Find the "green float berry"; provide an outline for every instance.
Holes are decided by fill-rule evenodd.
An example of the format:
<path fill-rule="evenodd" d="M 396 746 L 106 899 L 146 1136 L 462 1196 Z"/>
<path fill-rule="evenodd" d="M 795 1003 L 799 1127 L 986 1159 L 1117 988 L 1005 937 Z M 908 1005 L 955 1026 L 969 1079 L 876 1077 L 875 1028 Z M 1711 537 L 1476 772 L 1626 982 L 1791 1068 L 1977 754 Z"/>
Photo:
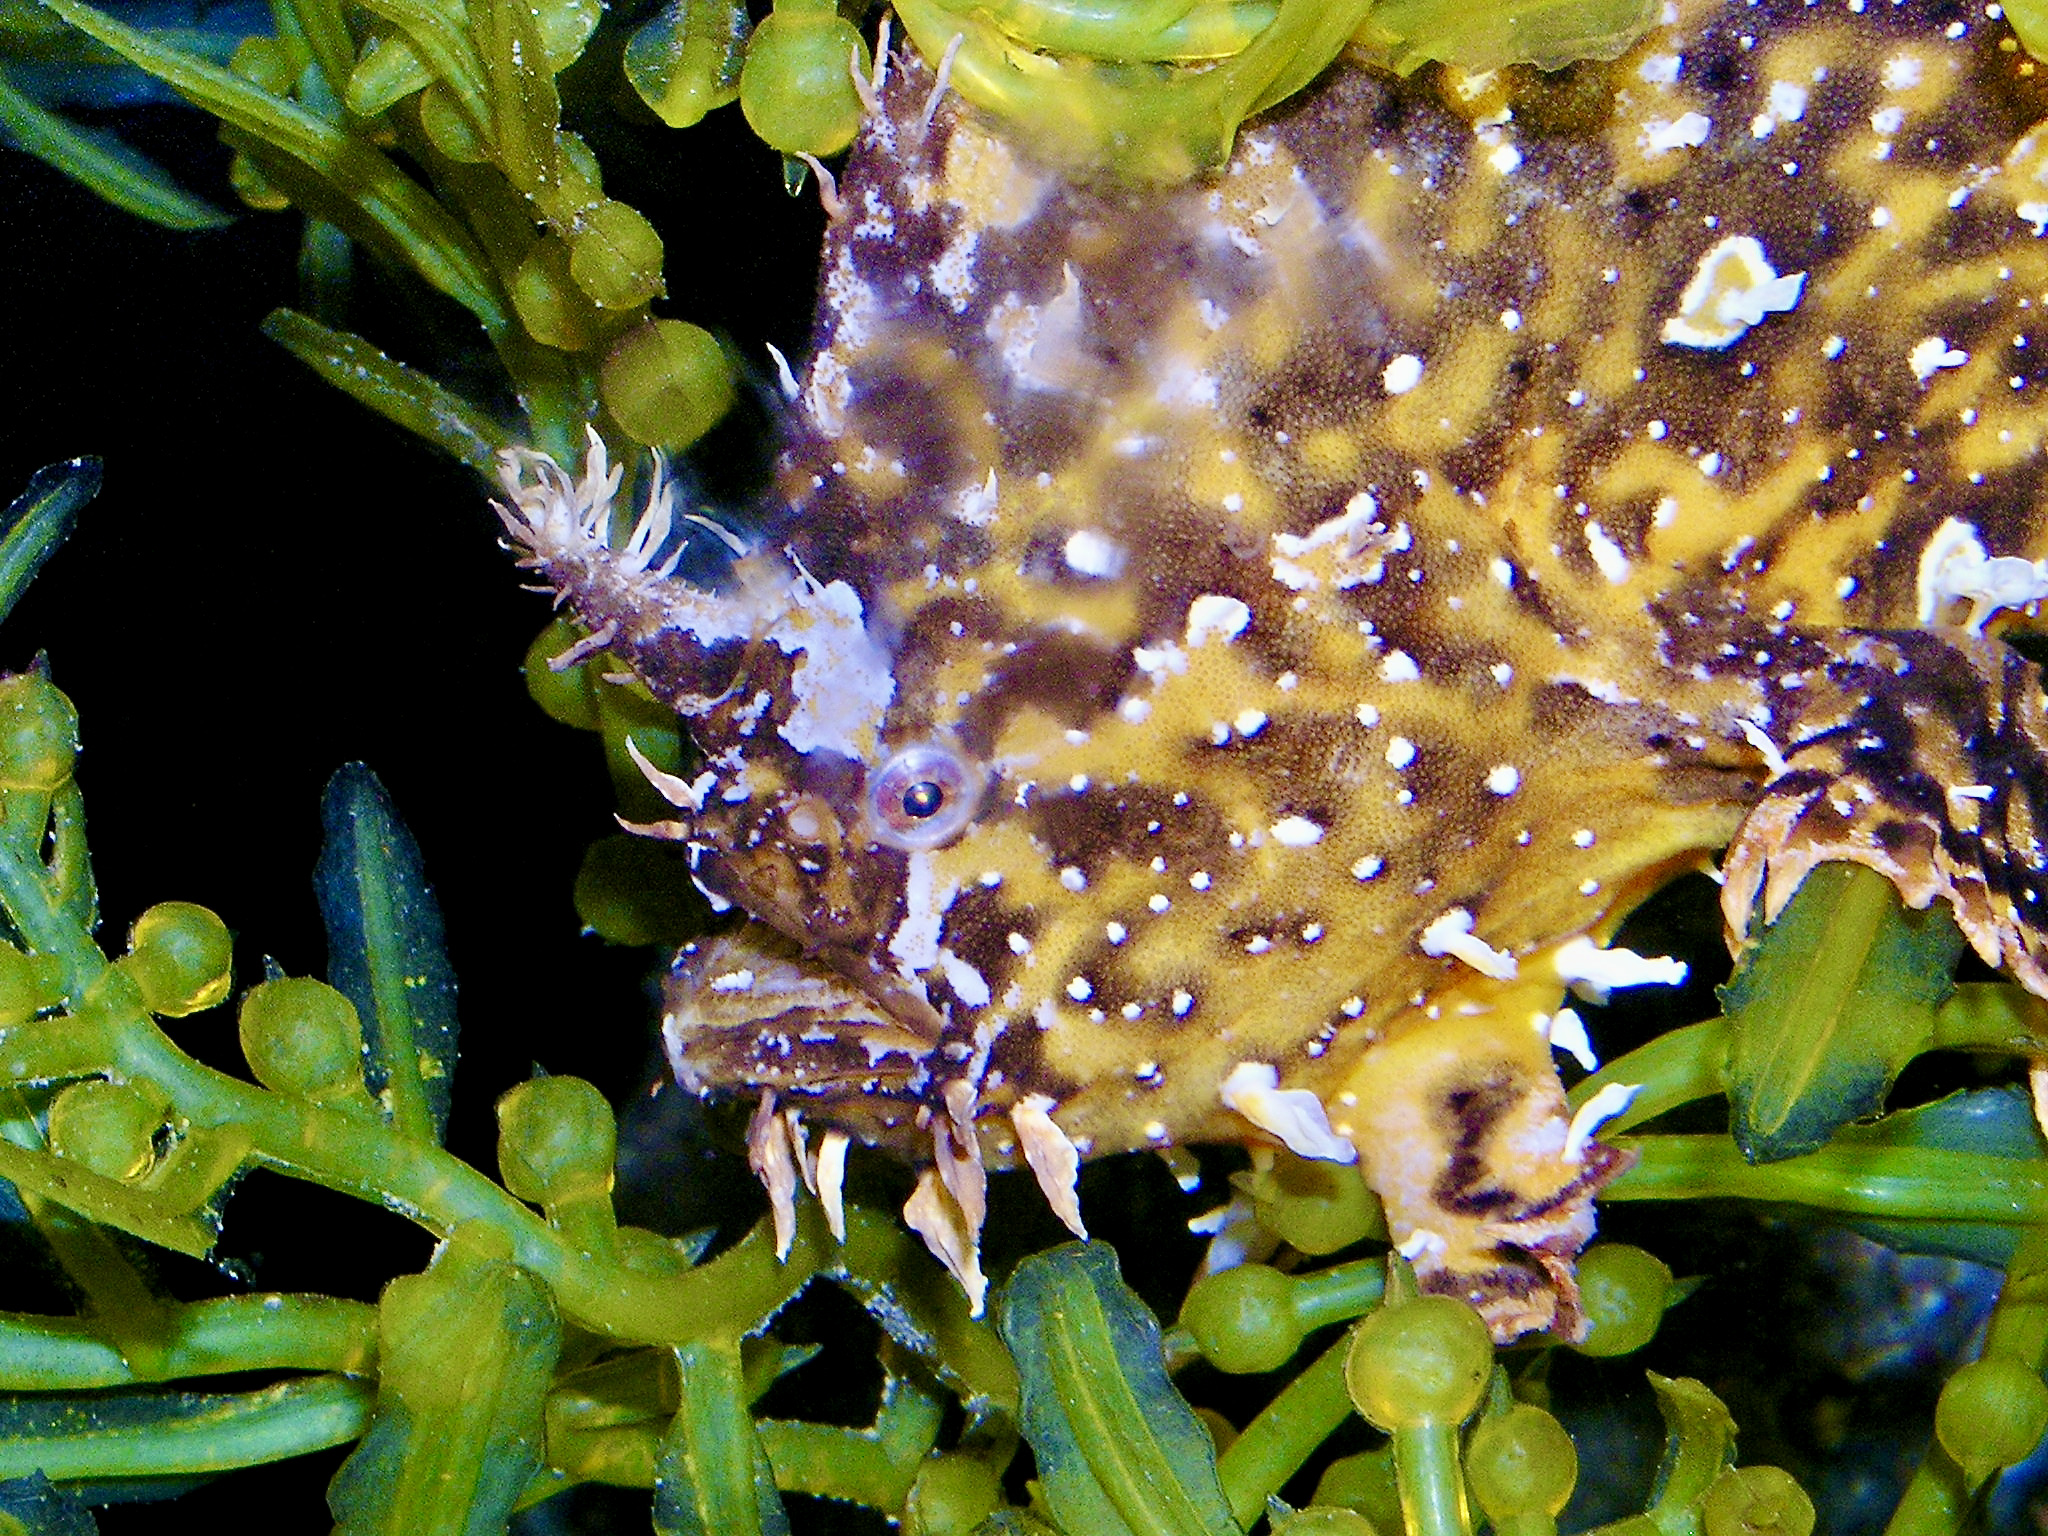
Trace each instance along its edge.
<path fill-rule="evenodd" d="M 610 1190 L 616 1151 L 616 1123 L 610 1106 L 593 1084 L 576 1077 L 554 1076 L 532 1079 L 513 1088 L 497 1102 L 499 1174 L 507 1190 L 520 1199 L 545 1206 L 604 1195 Z"/>
<path fill-rule="evenodd" d="M 1391 1444 L 1372 1451 L 1344 1457 L 1332 1462 L 1319 1479 L 1310 1504 L 1318 1506 L 1341 1506 L 1355 1510 L 1389 1532 L 1402 1532 L 1404 1523 Z"/>
<path fill-rule="evenodd" d="M 1218 1410 L 1205 1406 L 1194 1407 L 1194 1414 L 1207 1432 L 1217 1455 L 1229 1450 L 1240 1436 L 1240 1431 Z"/>
<path fill-rule="evenodd" d="M 282 211 L 290 207 L 289 195 L 275 185 L 255 162 L 246 154 L 238 151 L 231 158 L 228 175 L 230 186 L 245 205 L 257 211 L 272 212 Z"/>
<path fill-rule="evenodd" d="M 702 328 L 681 321 L 661 319 L 629 331 L 615 342 L 602 365 L 599 383 L 603 404 L 620 425 L 639 442 L 676 451 L 693 443 L 721 419 L 736 398 L 732 369 L 718 341 Z"/>
<path fill-rule="evenodd" d="M 1180 1313 L 1180 1325 L 1188 1329 L 1202 1355 L 1220 1370 L 1235 1374 L 1261 1373 L 1281 1367 L 1298 1351 L 1305 1332 L 1295 1309 L 1295 1280 L 1264 1264 L 1244 1264 L 1202 1277 L 1191 1289 Z"/>
<path fill-rule="evenodd" d="M 522 665 L 528 694 L 550 718 L 577 729 L 597 730 L 600 722 L 588 666 L 584 662 L 556 671 L 549 663 L 572 648 L 584 635 L 565 620 L 557 619 L 546 626 L 529 646 Z"/>
<path fill-rule="evenodd" d="M 288 96 L 297 80 L 302 64 L 290 47 L 281 40 L 269 37 L 251 36 L 244 38 L 234 51 L 228 64 L 232 72 L 275 96 Z"/>
<path fill-rule="evenodd" d="M 70 700 L 48 680 L 32 673 L 0 677 L 0 790 L 15 789 L 52 792 L 70 781 L 78 748 L 78 716 Z"/>
<path fill-rule="evenodd" d="M 581 213 L 568 236 L 571 279 L 599 308 L 617 310 L 633 309 L 662 293 L 662 239 L 642 214 L 625 203 L 607 199 Z"/>
<path fill-rule="evenodd" d="M 182 1017 L 216 1005 L 227 996 L 231 982 L 232 943 L 228 928 L 216 914 L 202 906 L 184 902 L 165 902 L 145 910 L 131 929 L 128 952 L 117 964 L 138 987 L 148 1011 L 163 1017 Z"/>
<path fill-rule="evenodd" d="M 673 947 L 687 937 L 702 908 L 688 882 L 687 861 L 674 844 L 614 833 L 593 842 L 587 850 L 574 882 L 573 897 L 578 916 L 588 929 L 610 943 L 628 946 L 662 944 Z"/>
<path fill-rule="evenodd" d="M 491 161 L 494 148 L 454 92 L 439 81 L 421 91 L 419 100 L 420 126 L 434 148 L 449 159 L 461 164 L 482 164 Z"/>
<path fill-rule="evenodd" d="M 1564 1427 L 1548 1411 L 1519 1402 L 1500 1415 L 1482 1419 L 1473 1430 L 1466 1449 L 1465 1467 L 1469 1484 L 1486 1517 L 1497 1523 L 1525 1514 L 1557 1515 L 1570 1499 L 1578 1473 L 1576 1451 Z"/>
<path fill-rule="evenodd" d="M 1975 1485 L 1996 1471 L 2023 1461 L 2048 1433 L 2048 1390 L 2039 1373 L 2021 1361 L 1995 1356 L 1962 1366 L 1946 1383 L 1937 1404 L 1935 1423 L 1938 1439 Z"/>
<path fill-rule="evenodd" d="M 1280 1152 L 1269 1167 L 1250 1175 L 1235 1175 L 1232 1181 L 1254 1201 L 1260 1225 L 1296 1249 L 1311 1255 L 1328 1255 L 1370 1236 L 1384 1237 L 1386 1230 L 1381 1204 L 1366 1186 L 1358 1166 L 1316 1161 Z"/>
<path fill-rule="evenodd" d="M 661 771 L 693 779 L 695 773 L 687 771 L 694 760 L 684 742 L 680 721 L 672 708 L 654 699 L 637 683 L 618 684 L 604 680 L 605 667 L 597 666 L 593 689 L 606 763 L 621 814 L 629 821 L 648 822 L 673 819 L 678 809 L 653 787 L 634 757 L 634 752 Z"/>
<path fill-rule="evenodd" d="M 1001 1500 L 1000 1477 L 986 1460 L 962 1452 L 930 1455 L 920 1466 L 904 1507 L 903 1528 L 907 1536 L 958 1536 L 974 1531 Z"/>
<path fill-rule="evenodd" d="M 599 318 L 592 302 L 571 279 L 569 246 L 550 233 L 539 240 L 513 273 L 507 289 L 523 326 L 535 340 L 563 351 L 579 351 L 590 347 L 596 338 Z"/>
<path fill-rule="evenodd" d="M 242 1051 L 257 1081 L 273 1091 L 319 1103 L 367 1096 L 362 1077 L 362 1032 L 357 1011 L 350 1000 L 328 984 L 312 978 L 278 978 L 261 983 L 245 996 L 239 1014 L 239 1034 Z"/>
<path fill-rule="evenodd" d="M 17 1024 L 58 1003 L 64 995 L 64 971 L 62 962 L 51 956 L 26 954 L 10 945 L 0 943 L 0 1026 Z"/>
<path fill-rule="evenodd" d="M 748 42 L 740 86 L 741 110 L 757 135 L 783 154 L 833 155 L 848 147 L 859 127 L 863 108 L 850 74 L 856 60 L 863 75 L 872 70 L 871 52 L 857 31 L 828 2 L 780 0 L 772 13 L 758 24 Z"/>
<path fill-rule="evenodd" d="M 551 72 L 558 73 L 579 57 L 605 11 L 603 0 L 532 0 L 532 14 L 547 66 Z"/>
<path fill-rule="evenodd" d="M 1810 1499 L 1788 1473 L 1774 1466 L 1732 1468 L 1722 1473 L 1709 1490 L 1701 1506 L 1701 1536 L 1809 1536 L 1816 1524 L 1816 1511 Z"/>
<path fill-rule="evenodd" d="M 1387 1431 L 1463 1423 L 1478 1406 L 1493 1364 L 1493 1346 L 1486 1325 L 1471 1307 L 1451 1297 L 1425 1296 L 1384 1307 L 1363 1319 L 1354 1335 L 1345 1366 L 1347 1386 L 1356 1409 L 1374 1426 Z"/>
<path fill-rule="evenodd" d="M 1657 1333 L 1674 1279 L 1668 1267 L 1648 1251 L 1626 1244 L 1604 1243 L 1587 1248 L 1578 1263 L 1577 1272 L 1588 1329 L 1587 1339 L 1571 1347 L 1585 1355 L 1597 1357 L 1621 1356 L 1639 1349 Z"/>
<path fill-rule="evenodd" d="M 131 1179 L 149 1167 L 154 1157 L 154 1139 L 164 1123 L 164 1099 L 160 1091 L 146 1091 L 142 1086 L 94 1080 L 69 1085 L 56 1096 L 49 1109 L 48 1139 L 56 1153 L 110 1179 Z"/>

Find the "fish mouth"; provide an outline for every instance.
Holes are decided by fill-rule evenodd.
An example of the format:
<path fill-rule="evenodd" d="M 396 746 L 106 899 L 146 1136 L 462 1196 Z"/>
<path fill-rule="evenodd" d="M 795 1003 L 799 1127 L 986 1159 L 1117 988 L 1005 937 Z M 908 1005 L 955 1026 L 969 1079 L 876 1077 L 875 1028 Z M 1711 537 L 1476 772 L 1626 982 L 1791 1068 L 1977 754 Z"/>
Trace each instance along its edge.
<path fill-rule="evenodd" d="M 863 958 L 837 947 L 809 949 L 775 926 L 757 919 L 726 933 L 692 943 L 679 952 L 664 983 L 663 1042 L 677 1082 L 696 1094 L 762 1089 L 815 1106 L 816 1116 L 870 1143 L 916 1144 L 911 1126 L 920 1092 L 931 1082 L 930 1059 L 939 1047 L 943 1022 L 929 1003 L 895 976 L 875 972 Z"/>

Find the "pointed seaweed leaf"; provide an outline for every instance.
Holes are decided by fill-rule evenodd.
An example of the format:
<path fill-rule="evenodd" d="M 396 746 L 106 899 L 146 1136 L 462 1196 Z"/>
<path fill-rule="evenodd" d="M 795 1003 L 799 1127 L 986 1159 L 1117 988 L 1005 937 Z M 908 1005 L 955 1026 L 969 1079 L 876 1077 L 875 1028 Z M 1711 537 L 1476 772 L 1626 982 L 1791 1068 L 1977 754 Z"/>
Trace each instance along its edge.
<path fill-rule="evenodd" d="M 529 0 L 477 0 L 471 7 L 471 31 L 490 78 L 491 129 L 497 146 L 496 159 L 515 188 L 527 197 L 538 196 L 557 179 L 560 102 L 552 74 L 528 62 L 545 55 Z"/>
<path fill-rule="evenodd" d="M 736 0 L 671 0 L 633 34 L 624 51 L 624 69 L 628 82 L 644 103 L 672 129 L 692 126 L 712 110 L 736 100 L 750 25 L 747 8 Z"/>
<path fill-rule="evenodd" d="M 216 1472 L 266 1463 L 348 1442 L 360 1436 L 368 1421 L 372 1390 L 368 1383 L 338 1374 L 299 1378 L 253 1392 L 226 1394 L 163 1392 L 0 1397 L 0 1478 L 19 1478 L 38 1470 L 59 1482 L 159 1477 Z"/>
<path fill-rule="evenodd" d="M 444 7 L 423 0 L 362 0 L 364 7 L 401 30 L 415 54 L 437 78 L 446 83 L 480 130 L 489 128 L 489 110 L 484 97 L 484 81 L 480 61 L 467 36 L 461 7 Z"/>
<path fill-rule="evenodd" d="M 2037 1161 L 2043 1157 L 2042 1137 L 2027 1092 L 2019 1087 L 1996 1087 L 1953 1094 L 1935 1102 L 1888 1115 L 1872 1125 L 1850 1127 L 1840 1136 L 1843 1143 L 1901 1148 L 1929 1148 L 2020 1161 Z M 2006 1269 L 2017 1249 L 2020 1232 L 2015 1226 L 1986 1222 L 1946 1222 L 1921 1220 L 1851 1222 L 1852 1229 L 1897 1251 L 1958 1258 Z"/>
<path fill-rule="evenodd" d="M 330 1485 L 329 1500 L 341 1536 L 488 1536 L 503 1531 L 515 1502 L 541 1465 L 544 1398 L 560 1351 L 561 1326 L 547 1287 L 516 1264 L 472 1255 L 458 1238 L 445 1245 L 427 1272 L 394 1280 L 386 1289 L 379 1308 L 379 1381 L 374 1424 Z"/>
<path fill-rule="evenodd" d="M 1234 1536 L 1240 1531 L 1219 1483 L 1213 1440 L 1166 1374 L 1157 1321 L 1122 1281 L 1113 1249 L 1097 1244 L 1071 1244 L 1031 1258 L 1019 1267 L 1004 1294 L 999 1326 L 1023 1377 L 1023 1430 L 1034 1451 L 1046 1502 L 1062 1529 L 1098 1536 Z"/>
<path fill-rule="evenodd" d="M 454 977 L 446 959 L 440 910 L 427 883 L 419 851 L 375 775 L 362 764 L 347 764 L 332 777 L 323 799 L 324 842 L 315 870 L 315 885 L 329 944 L 328 981 L 354 1003 L 363 1026 L 367 1084 L 401 1132 L 423 1141 L 438 1142 L 445 1130 L 458 1040 Z"/>
<path fill-rule="evenodd" d="M 220 1232 L 217 1211 L 173 1210 L 147 1190 L 95 1173 L 75 1162 L 27 1149 L 0 1137 L 0 1175 L 25 1194 L 40 1197 L 99 1224 L 127 1232 L 159 1246 L 200 1259 L 210 1251 Z"/>
<path fill-rule="evenodd" d="M 99 197 L 133 215 L 174 230 L 196 230 L 220 227 L 232 222 L 231 216 L 179 186 L 163 169 L 109 133 L 84 127 L 39 104 L 0 72 L 0 136 L 80 183 Z"/>
<path fill-rule="evenodd" d="M 275 97 L 228 71 L 154 39 L 77 0 L 44 0 L 48 6 L 67 21 L 163 81 L 247 140 L 268 148 L 276 160 L 298 166 L 327 189 L 326 205 L 314 211 L 347 229 L 354 238 L 383 246 L 412 266 L 427 281 L 469 310 L 493 336 L 506 330 L 511 319 L 488 265 L 465 230 L 417 183 L 372 145 L 295 103 Z"/>
<path fill-rule="evenodd" d="M 330 328 L 295 310 L 277 309 L 264 320 L 263 331 L 332 384 L 382 416 L 463 461 L 483 475 L 492 473 L 497 453 L 510 436 L 482 410 L 351 333 Z"/>
<path fill-rule="evenodd" d="M 1699 1381 L 1688 1378 L 1670 1379 L 1646 1372 L 1667 1428 L 1667 1445 L 1657 1474 L 1647 1520 L 1661 1536 L 1700 1536 L 1700 1504 L 1723 1470 L 1734 1463 L 1735 1422 L 1719 1399 Z"/>
<path fill-rule="evenodd" d="M 1917 912 L 1904 910 L 1890 881 L 1864 866 L 1836 863 L 1814 868 L 1721 995 L 1732 1036 L 1726 1068 L 1734 1137 L 1751 1163 L 1773 1162 L 1813 1151 L 1849 1122 L 1877 1113 L 1897 1072 L 1934 1041 L 1936 1011 L 1953 989 L 1952 974 L 1965 942 L 1942 904 Z"/>
<path fill-rule="evenodd" d="M 0 517 L 0 619 L 4 619 L 48 559 L 73 531 L 79 510 L 98 492 L 102 475 L 100 460 L 85 456 L 46 466 L 32 475 L 27 486 Z"/>
<path fill-rule="evenodd" d="M 654 1503 L 654 1528 L 662 1536 L 788 1536 L 788 1518 L 776 1487 L 775 1475 L 746 1404 L 740 1347 L 736 1338 L 711 1337 L 676 1346 L 680 1399 L 677 1413 L 658 1453 Z"/>
<path fill-rule="evenodd" d="M 23 1536 L 97 1536 L 98 1527 L 89 1509 L 75 1497 L 55 1488 L 44 1474 L 37 1473 L 0 1482 L 0 1522 L 13 1521 L 15 1525 L 0 1527 L 21 1532 Z"/>

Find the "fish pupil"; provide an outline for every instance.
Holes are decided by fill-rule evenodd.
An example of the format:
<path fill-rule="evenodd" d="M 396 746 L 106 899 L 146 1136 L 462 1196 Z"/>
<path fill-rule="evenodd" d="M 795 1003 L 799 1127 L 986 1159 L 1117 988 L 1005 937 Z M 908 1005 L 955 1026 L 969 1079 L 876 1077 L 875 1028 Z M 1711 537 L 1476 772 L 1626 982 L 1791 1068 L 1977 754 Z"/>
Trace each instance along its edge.
<path fill-rule="evenodd" d="M 902 808 L 905 815 L 915 819 L 923 820 L 935 815 L 943 806 L 945 797 L 943 787 L 931 780 L 922 780 L 908 787 L 902 795 Z"/>

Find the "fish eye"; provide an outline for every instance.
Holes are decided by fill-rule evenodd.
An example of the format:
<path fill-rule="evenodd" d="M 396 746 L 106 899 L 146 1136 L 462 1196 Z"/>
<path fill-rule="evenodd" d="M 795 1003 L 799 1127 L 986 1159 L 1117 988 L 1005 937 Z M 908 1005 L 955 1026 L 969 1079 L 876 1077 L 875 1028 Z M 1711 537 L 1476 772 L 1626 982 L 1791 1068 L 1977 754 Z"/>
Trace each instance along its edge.
<path fill-rule="evenodd" d="M 958 838 L 970 824 L 978 808 L 984 783 L 984 770 L 948 742 L 934 741 L 914 745 L 899 751 L 870 773 L 866 794 L 870 832 L 879 843 L 911 851 L 938 848 Z"/>

